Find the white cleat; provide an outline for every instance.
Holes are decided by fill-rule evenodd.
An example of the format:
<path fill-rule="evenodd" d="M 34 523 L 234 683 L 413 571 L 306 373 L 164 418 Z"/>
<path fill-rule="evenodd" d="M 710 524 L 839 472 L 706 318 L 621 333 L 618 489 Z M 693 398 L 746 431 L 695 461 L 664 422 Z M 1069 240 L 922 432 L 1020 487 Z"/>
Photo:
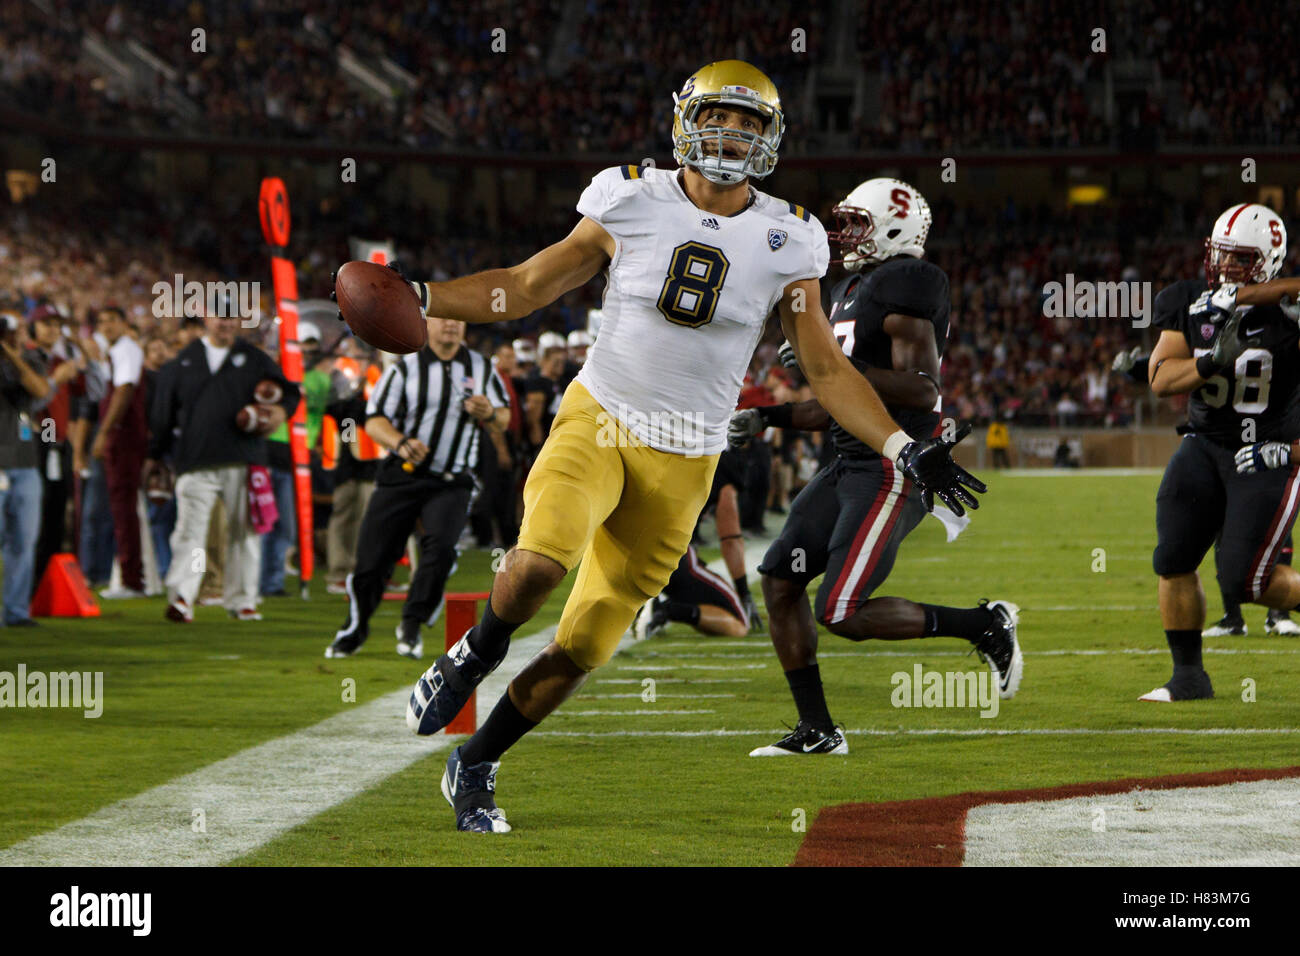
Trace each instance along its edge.
<path fill-rule="evenodd" d="M 421 659 L 423 655 L 423 644 L 417 628 L 417 634 L 413 639 L 406 636 L 403 625 L 399 623 L 396 629 L 396 652 L 402 656 L 417 660 Z"/>
<path fill-rule="evenodd" d="M 1274 618 L 1271 614 L 1265 625 L 1266 634 L 1289 637 L 1300 636 L 1300 626 L 1288 617 L 1282 617 Z"/>
<path fill-rule="evenodd" d="M 1172 702 L 1173 700 L 1171 693 L 1167 687 L 1161 686 L 1144 695 L 1139 698 L 1140 701 L 1159 702 Z"/>

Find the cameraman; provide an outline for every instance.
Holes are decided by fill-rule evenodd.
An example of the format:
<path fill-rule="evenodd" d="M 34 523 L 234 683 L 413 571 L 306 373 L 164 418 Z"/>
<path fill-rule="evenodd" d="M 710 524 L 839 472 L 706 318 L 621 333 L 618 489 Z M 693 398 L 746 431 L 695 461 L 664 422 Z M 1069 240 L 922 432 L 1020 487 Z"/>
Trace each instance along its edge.
<path fill-rule="evenodd" d="M 3 597 L 3 625 L 8 626 L 36 626 L 29 615 L 34 573 L 34 554 L 40 530 L 43 490 L 39 466 L 41 458 L 40 427 L 33 419 L 56 390 L 79 373 L 75 364 L 67 363 L 59 368 L 51 378 L 44 377 L 45 366 L 34 353 L 25 353 L 20 340 L 20 322 L 16 315 L 0 314 L 0 537 L 4 568 Z"/>

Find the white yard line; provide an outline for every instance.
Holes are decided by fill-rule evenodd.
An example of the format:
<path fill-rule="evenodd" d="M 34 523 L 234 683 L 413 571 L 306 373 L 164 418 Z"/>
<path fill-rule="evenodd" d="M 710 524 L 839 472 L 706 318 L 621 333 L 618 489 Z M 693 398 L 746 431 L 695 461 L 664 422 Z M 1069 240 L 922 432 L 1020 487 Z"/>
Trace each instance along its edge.
<path fill-rule="evenodd" d="M 303 729 L 245 750 L 46 833 L 39 834 L 0 851 L 0 866 L 30 865 L 123 866 L 220 865 L 250 852 L 286 831 L 376 785 L 420 759 L 447 748 L 456 738 L 440 735 L 429 738 L 414 737 L 405 726 L 405 707 L 411 691 L 407 686 Z M 553 627 L 514 641 L 507 659 L 480 687 L 476 698 L 480 720 L 486 717 L 519 667 L 552 639 Z M 438 812 L 444 809 L 432 777 L 429 792 Z M 204 832 L 195 832 L 196 811 L 201 811 Z M 368 650 L 379 654 L 386 644 L 376 640 Z M 346 662 L 334 665 L 345 676 Z"/>
<path fill-rule="evenodd" d="M 676 694 L 656 693 L 656 699 L 689 699 L 693 700 L 735 698 L 735 694 L 728 693 L 716 694 Z M 640 693 L 620 693 L 606 694 L 594 693 L 578 695 L 573 699 L 581 701 L 603 699 L 639 699 L 644 696 Z"/>
<path fill-rule="evenodd" d="M 746 677 L 730 678 L 655 678 L 657 684 L 727 684 L 752 682 L 752 678 Z M 642 684 L 644 680 L 633 678 L 597 678 L 592 683 L 611 684 Z"/>
<path fill-rule="evenodd" d="M 703 715 L 714 714 L 715 710 L 705 709 L 668 709 L 644 709 L 622 710 L 596 709 L 571 711 L 562 709 L 556 711 L 550 716 L 557 717 L 579 717 L 602 716 L 618 717 L 635 716 Z"/>
<path fill-rule="evenodd" d="M 1300 727 L 1286 728 L 1167 728 L 1138 727 L 1103 729 L 1081 728 L 964 729 L 954 728 L 876 729 L 872 728 L 843 730 L 846 735 L 882 737 L 901 736 L 953 736 L 968 737 L 991 736 L 1119 736 L 1142 735 L 1243 736 L 1255 735 L 1272 736 L 1300 735 Z M 530 737 L 568 737 L 581 738 L 630 737 L 671 738 L 768 736 L 784 736 L 790 732 L 788 727 L 762 730 L 710 729 L 684 731 L 672 730 L 551 731 L 537 730 L 530 733 Z"/>

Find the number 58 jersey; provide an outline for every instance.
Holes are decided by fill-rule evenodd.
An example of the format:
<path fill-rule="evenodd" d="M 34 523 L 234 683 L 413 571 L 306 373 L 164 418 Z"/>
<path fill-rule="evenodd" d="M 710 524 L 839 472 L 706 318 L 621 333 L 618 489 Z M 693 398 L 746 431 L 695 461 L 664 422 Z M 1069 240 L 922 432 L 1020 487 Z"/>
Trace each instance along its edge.
<path fill-rule="evenodd" d="M 675 171 L 626 166 L 607 169 L 596 175 L 577 203 L 578 212 L 600 224 L 614 239 L 617 247 L 608 268 L 602 320 L 597 338 L 577 378 L 608 413 L 644 444 L 661 451 L 685 455 L 712 455 L 726 448 L 726 430 L 751 358 L 768 317 L 791 282 L 822 277 L 830 259 L 826 233 L 817 218 L 803 208 L 751 189 L 751 203 L 741 212 L 727 217 L 704 211 L 689 201 Z"/>
<path fill-rule="evenodd" d="M 1180 431 L 1199 434 L 1233 450 L 1248 442 L 1270 440 L 1289 442 L 1300 437 L 1300 329 L 1276 306 L 1241 307 L 1244 314 L 1238 331 L 1245 338 L 1260 337 L 1260 347 L 1247 348 L 1237 360 L 1234 367 L 1216 375 L 1190 394 L 1187 423 Z M 1219 328 L 1189 313 L 1189 309 L 1209 287 L 1203 280 L 1181 280 L 1162 290 L 1155 300 L 1155 327 L 1181 332 L 1195 358 L 1210 353 Z"/>

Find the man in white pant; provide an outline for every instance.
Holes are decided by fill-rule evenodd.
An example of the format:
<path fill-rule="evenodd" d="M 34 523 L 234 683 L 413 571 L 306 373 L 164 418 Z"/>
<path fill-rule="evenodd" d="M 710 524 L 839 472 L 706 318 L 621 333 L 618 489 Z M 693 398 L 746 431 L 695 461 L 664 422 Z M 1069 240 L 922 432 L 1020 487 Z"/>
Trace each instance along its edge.
<path fill-rule="evenodd" d="M 165 617 L 178 623 L 191 621 L 206 563 L 205 547 L 210 518 L 218 496 L 224 503 L 227 517 L 223 602 L 230 616 L 239 620 L 261 620 L 258 604 L 261 543 L 249 520 L 249 470 L 268 463 L 264 436 L 284 422 L 299 403 L 300 388 L 286 379 L 272 359 L 255 345 L 236 337 L 239 327 L 238 317 L 207 316 L 204 335 L 189 344 L 159 371 L 150 410 L 150 446 L 146 472 L 161 466 L 167 457 L 178 476 L 175 486 L 178 514 L 171 540 L 172 562 L 166 580 L 170 602 Z M 258 383 L 269 380 L 281 386 L 281 401 L 264 407 L 253 432 L 239 429 L 235 421 L 243 406 L 254 403 Z"/>

